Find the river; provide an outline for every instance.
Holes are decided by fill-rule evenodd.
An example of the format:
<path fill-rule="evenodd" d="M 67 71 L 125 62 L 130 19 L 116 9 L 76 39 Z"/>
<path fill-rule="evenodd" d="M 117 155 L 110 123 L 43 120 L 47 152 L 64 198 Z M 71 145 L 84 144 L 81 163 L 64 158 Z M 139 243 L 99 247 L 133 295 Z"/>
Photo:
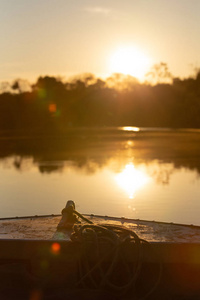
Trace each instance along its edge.
<path fill-rule="evenodd" d="M 9 217 L 60 213 L 67 200 L 71 199 L 75 201 L 77 210 L 83 213 L 88 213 L 169 222 L 200 225 L 200 130 L 179 130 L 127 127 L 121 128 L 69 129 L 64 136 L 39 136 L 32 138 L 26 136 L 5 138 L 0 138 L 0 217 Z"/>

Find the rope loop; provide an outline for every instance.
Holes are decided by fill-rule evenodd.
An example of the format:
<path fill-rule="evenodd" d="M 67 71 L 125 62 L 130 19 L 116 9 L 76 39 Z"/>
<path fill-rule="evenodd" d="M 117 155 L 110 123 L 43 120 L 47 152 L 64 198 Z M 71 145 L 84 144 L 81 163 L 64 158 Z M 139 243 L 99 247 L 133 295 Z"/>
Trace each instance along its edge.
<path fill-rule="evenodd" d="M 149 245 L 150 252 L 152 250 L 150 245 L 147 241 L 140 239 L 136 233 L 128 228 L 111 224 L 95 224 L 75 224 L 71 236 L 71 240 L 80 243 L 82 254 L 79 263 L 79 273 L 80 279 L 76 285 L 78 287 L 108 290 L 115 293 L 121 297 L 125 296 L 128 292 L 134 294 L 137 287 L 138 280 L 141 280 L 142 275 L 143 257 L 143 244 L 145 243 Z M 155 289 L 159 282 L 161 274 L 161 269 L 159 265 L 158 274 L 153 284 L 141 299 L 145 299 Z M 131 250 L 134 257 L 133 261 L 128 261 L 127 249 Z"/>

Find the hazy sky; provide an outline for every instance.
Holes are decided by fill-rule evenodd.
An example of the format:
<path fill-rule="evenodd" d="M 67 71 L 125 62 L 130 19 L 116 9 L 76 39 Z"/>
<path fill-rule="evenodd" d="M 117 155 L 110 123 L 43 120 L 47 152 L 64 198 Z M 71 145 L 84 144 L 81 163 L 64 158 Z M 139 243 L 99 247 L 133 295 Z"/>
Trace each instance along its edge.
<path fill-rule="evenodd" d="M 183 77 L 193 73 L 193 67 L 200 67 L 200 0 L 125 0 L 121 1 L 109 0 L 0 0 L 0 35 L 1 39 L 0 50 L 0 81 L 12 80 L 17 78 L 28 79 L 34 82 L 39 75 L 59 75 L 67 77 L 85 72 L 90 72 L 100 76 L 108 76 L 111 72 L 110 63 L 118 48 L 125 48 L 136 47 L 138 53 L 143 53 L 148 59 L 149 66 L 162 61 L 167 63 L 173 75 Z M 132 68 L 135 62 L 141 59 L 136 53 Z M 116 71 L 120 71 L 116 64 Z"/>

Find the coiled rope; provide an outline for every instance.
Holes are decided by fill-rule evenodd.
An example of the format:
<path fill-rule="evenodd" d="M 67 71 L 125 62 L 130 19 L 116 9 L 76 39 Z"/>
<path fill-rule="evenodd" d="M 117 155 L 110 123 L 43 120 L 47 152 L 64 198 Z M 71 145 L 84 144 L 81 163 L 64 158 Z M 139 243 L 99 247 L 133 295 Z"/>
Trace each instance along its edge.
<path fill-rule="evenodd" d="M 131 300 L 135 295 L 136 299 L 146 299 L 155 290 L 159 283 L 161 277 L 162 265 L 159 264 L 156 277 L 154 281 L 143 295 L 139 292 L 140 296 L 136 297 L 139 279 L 141 280 L 142 275 L 144 243 L 148 245 L 149 252 L 151 255 L 155 255 L 154 250 L 150 243 L 138 237 L 138 235 L 133 231 L 123 226 L 108 224 L 103 224 L 99 225 L 92 222 L 73 209 L 73 214 L 77 216 L 89 224 L 74 224 L 71 236 L 71 240 L 79 243 L 82 250 L 82 256 L 79 262 L 79 271 L 80 279 L 76 285 L 76 287 L 81 287 L 87 289 L 106 290 L 114 292 L 119 298 L 128 299 L 126 296 L 131 294 Z M 131 257 L 127 254 L 127 249 L 131 249 L 134 258 L 132 262 L 127 259 Z"/>

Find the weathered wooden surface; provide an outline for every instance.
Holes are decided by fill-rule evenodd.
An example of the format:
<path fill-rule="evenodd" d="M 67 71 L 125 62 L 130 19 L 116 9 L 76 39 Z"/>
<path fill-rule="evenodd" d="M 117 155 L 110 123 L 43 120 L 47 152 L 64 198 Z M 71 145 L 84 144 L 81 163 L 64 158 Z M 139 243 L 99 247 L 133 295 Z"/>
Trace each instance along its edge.
<path fill-rule="evenodd" d="M 104 217 L 96 216 L 86 216 L 95 223 L 101 224 L 103 223 L 107 223 L 125 226 L 135 231 L 138 236 L 150 242 L 175 242 L 180 243 L 200 243 L 200 227 L 179 225 L 175 224 L 144 221 L 140 220 L 133 220 L 121 218 Z M 41 217 L 32 217 L 13 219 L 0 219 L 0 239 L 38 239 L 47 240 L 52 238 L 55 234 L 58 225 L 61 219 L 61 216 L 45 216 Z M 61 234 L 57 234 L 56 239 L 65 239 L 65 236 Z"/>

